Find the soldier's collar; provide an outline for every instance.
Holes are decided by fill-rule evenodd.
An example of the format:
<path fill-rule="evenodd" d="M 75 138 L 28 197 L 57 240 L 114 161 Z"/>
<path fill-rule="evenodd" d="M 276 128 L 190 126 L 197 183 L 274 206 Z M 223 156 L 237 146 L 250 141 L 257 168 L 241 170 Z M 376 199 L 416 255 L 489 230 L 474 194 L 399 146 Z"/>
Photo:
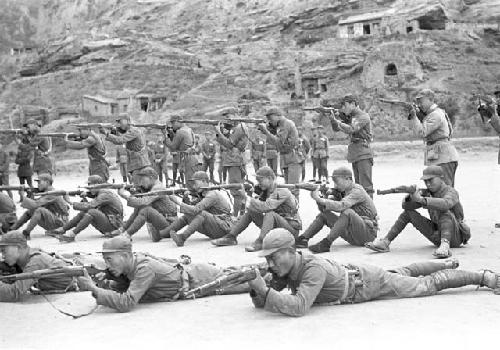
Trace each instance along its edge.
<path fill-rule="evenodd" d="M 303 262 L 303 257 L 301 252 L 296 252 L 295 261 L 293 266 L 288 275 L 289 279 L 293 280 L 297 280 L 299 272 Z"/>

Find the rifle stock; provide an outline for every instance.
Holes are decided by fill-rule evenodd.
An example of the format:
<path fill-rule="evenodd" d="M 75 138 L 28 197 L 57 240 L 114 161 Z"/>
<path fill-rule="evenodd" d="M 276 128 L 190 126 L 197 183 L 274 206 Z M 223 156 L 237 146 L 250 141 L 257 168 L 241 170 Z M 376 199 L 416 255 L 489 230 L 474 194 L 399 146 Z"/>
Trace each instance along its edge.
<path fill-rule="evenodd" d="M 20 280 L 35 279 L 39 279 L 43 278 L 64 276 L 69 277 L 76 277 L 83 276 L 84 272 L 85 266 L 66 266 L 62 267 L 56 267 L 48 269 L 43 269 L 30 272 L 15 274 L 10 275 L 0 276 L 0 282 L 12 282 Z"/>
<path fill-rule="evenodd" d="M 82 188 L 90 190 L 111 189 L 121 189 L 130 190 L 135 188 L 135 186 L 131 184 L 121 183 L 117 184 L 111 183 L 105 183 L 101 184 L 97 184 L 84 186 L 79 186 L 79 188 Z"/>
<path fill-rule="evenodd" d="M 385 190 L 377 190 L 377 195 L 385 195 L 389 194 L 402 193 L 411 194 L 417 191 L 418 190 L 416 186 L 415 185 L 407 186 L 403 185 Z"/>

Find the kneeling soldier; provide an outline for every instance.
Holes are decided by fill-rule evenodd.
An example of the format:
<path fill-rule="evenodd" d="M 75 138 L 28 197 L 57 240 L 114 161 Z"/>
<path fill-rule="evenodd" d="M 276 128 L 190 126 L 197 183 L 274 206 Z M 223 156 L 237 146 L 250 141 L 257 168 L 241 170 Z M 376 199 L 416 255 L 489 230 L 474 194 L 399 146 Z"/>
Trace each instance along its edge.
<path fill-rule="evenodd" d="M 215 190 L 206 191 L 202 188 L 209 186 L 209 178 L 206 172 L 202 171 L 197 171 L 191 179 L 192 183 L 192 190 L 196 192 L 202 199 L 195 205 L 190 205 L 182 202 L 179 198 L 173 195 L 169 198 L 180 207 L 180 212 L 186 214 L 176 220 L 164 230 L 160 231 L 161 238 L 166 238 L 171 237 L 178 246 L 183 246 L 185 241 L 194 233 L 197 231 L 207 236 L 212 239 L 219 238 L 229 233 L 233 225 L 233 218 L 231 215 L 231 206 L 228 200 L 221 191 Z M 176 232 L 188 225 L 182 234 Z"/>
<path fill-rule="evenodd" d="M 302 226 L 298 211 L 298 200 L 287 188 L 278 188 L 275 179 L 275 175 L 270 167 L 264 166 L 257 171 L 256 176 L 259 186 L 265 193 L 260 199 L 247 199 L 247 210 L 245 214 L 241 216 L 229 234 L 219 239 L 212 240 L 212 243 L 217 246 L 236 245 L 237 241 L 236 237 L 248 227 L 250 223 L 254 223 L 261 229 L 260 234 L 256 241 L 245 250 L 251 252 L 262 250 L 262 242 L 264 238 L 271 229 L 279 227 L 285 228 L 293 234 L 297 236 Z"/>
<path fill-rule="evenodd" d="M 434 165 L 424 169 L 421 179 L 425 182 L 428 192 L 423 195 L 420 190 L 406 197 L 403 203 L 403 212 L 384 238 L 378 239 L 366 245 L 370 249 L 379 252 L 388 252 L 390 243 L 402 232 L 408 223 L 410 223 L 437 247 L 433 255 L 438 258 L 446 258 L 452 255 L 450 248 L 456 248 L 467 243 L 471 236 L 469 227 L 463 222 L 464 218 L 463 208 L 459 200 L 459 195 L 456 189 L 445 183 L 445 176 L 442 167 Z M 429 213 L 430 219 L 428 219 L 415 210 L 421 207 L 427 209 Z"/>
<path fill-rule="evenodd" d="M 123 233 L 130 238 L 134 234 L 146 223 L 152 224 L 148 228 L 153 241 L 159 241 L 159 230 L 165 229 L 174 221 L 177 216 L 177 206 L 165 195 L 155 195 L 142 197 L 138 197 L 128 194 L 125 189 L 121 189 L 117 192 L 121 197 L 127 200 L 127 205 L 134 208 L 134 211 L 122 227 L 112 232 L 108 236 L 115 236 Z M 134 180 L 138 188 L 142 192 L 152 192 L 167 189 L 157 178 L 157 175 L 154 169 L 150 167 L 146 167 L 134 173 Z"/>
<path fill-rule="evenodd" d="M 312 192 L 311 196 L 323 210 L 303 234 L 297 238 L 297 247 L 307 247 L 307 241 L 321 230 L 325 224 L 331 228 L 330 232 L 327 237 L 322 240 L 318 243 L 308 247 L 312 252 L 317 253 L 328 252 L 333 242 L 340 237 L 352 245 L 363 246 L 365 243 L 373 241 L 376 237 L 378 228 L 376 208 L 371 198 L 362 186 L 353 182 L 353 176 L 351 170 L 346 167 L 341 167 L 334 170 L 332 176 L 336 188 L 344 194 L 341 200 L 333 200 L 321 198 L 318 190 Z"/>
<path fill-rule="evenodd" d="M 293 316 L 304 316 L 314 304 L 333 303 L 337 304 L 365 302 L 371 300 L 421 297 L 434 295 L 441 290 L 449 288 L 457 288 L 468 285 L 485 286 L 494 290 L 494 294 L 500 294 L 500 274 L 489 271 L 472 272 L 454 269 L 458 266 L 458 261 L 449 259 L 441 262 L 414 263 L 408 266 L 389 271 L 375 266 L 361 264 L 343 265 L 334 261 L 311 255 L 303 255 L 294 248 L 295 239 L 292 234 L 283 229 L 274 229 L 264 238 L 263 249 L 259 255 L 265 257 L 274 276 L 269 284 L 258 274 L 256 279 L 249 282 L 252 300 L 255 306 L 273 312 Z M 293 294 L 280 292 L 288 287 Z"/>
<path fill-rule="evenodd" d="M 61 196 L 47 195 L 35 200 L 24 196 L 21 206 L 27 209 L 15 224 L 11 228 L 12 230 L 16 230 L 22 227 L 25 223 L 29 221 L 28 224 L 22 232 L 29 240 L 31 231 L 38 225 L 47 230 L 54 230 L 62 226 L 68 221 L 69 211 L 68 201 Z M 36 181 L 38 182 L 38 191 L 41 192 L 53 191 L 55 189 L 52 186 L 53 180 L 51 174 L 41 174 Z"/>
<path fill-rule="evenodd" d="M 27 243 L 25 235 L 18 231 L 12 231 L 3 235 L 0 240 L 0 249 L 5 263 L 10 266 L 15 268 L 15 273 L 29 273 L 37 270 L 68 266 L 67 262 L 52 256 L 38 249 L 29 247 Z M 74 284 L 73 277 L 63 276 L 53 276 L 37 279 L 39 280 L 32 279 L 18 280 L 11 284 L 0 282 L 0 302 L 14 302 L 19 301 L 34 287 L 41 291 L 59 291 L 72 289 Z"/>
<path fill-rule="evenodd" d="M 78 277 L 78 284 L 81 290 L 91 291 L 98 305 L 104 305 L 122 312 L 127 312 L 141 302 L 175 301 L 183 298 L 184 293 L 192 289 L 213 281 L 223 273 L 223 269 L 212 264 L 198 263 L 180 263 L 176 260 L 164 259 L 141 253 L 133 253 L 131 239 L 121 236 L 104 241 L 102 253 L 113 283 L 107 283 L 110 289 L 98 288 L 87 274 L 83 277 Z M 232 294 L 245 292 L 249 290 L 247 283 L 218 290 L 216 294 Z"/>
<path fill-rule="evenodd" d="M 60 241 L 67 242 L 73 242 L 78 234 L 90 225 L 94 227 L 100 232 L 104 234 L 112 232 L 122 226 L 123 220 L 123 206 L 120 199 L 112 190 L 106 189 L 94 190 L 90 188 L 88 197 L 94 198 L 89 202 L 77 202 L 73 203 L 73 209 L 80 212 L 62 227 L 54 231 Z M 101 176 L 97 175 L 93 175 L 88 178 L 88 185 L 100 184 L 105 182 Z"/>

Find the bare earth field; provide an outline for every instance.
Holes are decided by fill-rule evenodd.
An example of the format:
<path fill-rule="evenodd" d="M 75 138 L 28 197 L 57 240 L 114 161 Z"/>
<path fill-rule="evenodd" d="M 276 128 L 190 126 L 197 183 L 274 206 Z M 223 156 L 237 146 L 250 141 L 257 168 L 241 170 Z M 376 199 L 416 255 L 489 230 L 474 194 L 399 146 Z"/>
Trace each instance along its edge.
<path fill-rule="evenodd" d="M 254 348 L 264 349 L 318 347 L 341 349 L 394 349 L 403 347 L 409 349 L 427 349 L 432 348 L 469 349 L 487 345 L 494 349 L 498 346 L 497 334 L 500 315 L 500 297 L 485 289 L 464 288 L 425 298 L 369 302 L 365 304 L 315 307 L 303 318 L 291 318 L 254 309 L 248 295 L 220 296 L 170 303 L 141 304 L 130 313 L 121 314 L 101 306 L 91 315 L 76 319 L 58 313 L 42 296 L 32 296 L 22 303 L 0 305 L 0 349 L 137 348 L 235 348 L 239 349 Z M 472 239 L 466 247 L 453 250 L 454 257 L 459 258 L 463 269 L 477 270 L 485 267 L 500 272 L 500 229 L 494 229 L 494 222 L 500 221 L 500 168 L 497 164 L 496 150 L 463 153 L 457 176 L 457 185 L 465 211 L 466 219 L 472 229 Z M 194 261 L 208 261 L 223 265 L 235 265 L 260 261 L 255 254 L 244 252 L 244 247 L 255 239 L 258 230 L 253 226 L 241 235 L 238 247 L 213 248 L 204 236 L 197 234 L 190 239 L 183 248 L 177 248 L 169 239 L 152 244 L 144 227 L 134 238 L 135 251 L 146 251 L 159 256 L 177 257 L 188 253 Z M 389 268 L 432 258 L 433 246 L 412 228 L 408 228 L 393 244 L 391 254 L 375 254 L 363 248 L 352 247 L 342 240 L 335 242 L 332 252 L 323 255 L 344 262 L 360 262 L 374 264 Z M 421 156 L 411 157 L 393 155 L 376 158 L 374 173 L 375 188 L 382 189 L 398 185 L 418 183 L 423 163 Z M 78 236 L 76 243 L 60 245 L 55 239 L 45 237 L 38 227 L 32 235 L 31 245 L 39 246 L 48 251 L 72 252 L 77 251 L 95 252 L 102 246 L 101 234 L 92 229 Z M 387 231 L 400 212 L 401 194 L 375 198 L 381 221 L 381 235 Z M 77 312 L 91 305 L 93 300 L 88 293 L 74 293 L 48 297 L 59 307 Z M 316 206 L 306 191 L 301 196 L 301 216 L 306 227 L 316 215 Z M 56 177 L 55 188 L 72 189 L 86 180 L 84 175 L 69 176 L 62 173 Z M 329 171 L 345 162 L 335 161 L 329 165 Z M 316 239 L 321 239 L 326 232 L 326 228 Z M 309 163 L 308 178 L 313 173 Z M 118 182 L 119 177 L 115 170 L 114 175 Z"/>

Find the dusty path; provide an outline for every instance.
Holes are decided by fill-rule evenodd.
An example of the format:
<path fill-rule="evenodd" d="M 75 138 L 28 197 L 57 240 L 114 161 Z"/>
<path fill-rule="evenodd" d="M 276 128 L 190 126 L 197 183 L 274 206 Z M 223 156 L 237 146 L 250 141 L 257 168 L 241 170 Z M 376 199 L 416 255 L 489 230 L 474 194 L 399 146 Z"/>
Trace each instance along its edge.
<path fill-rule="evenodd" d="M 289 318 L 254 309 L 248 295 L 222 296 L 188 301 L 139 305 L 135 310 L 127 314 L 120 314 L 100 306 L 92 315 L 75 320 L 57 312 L 39 295 L 18 304 L 0 303 L 0 349 L 123 348 L 213 348 L 262 349 L 318 347 L 341 349 L 425 349 L 432 348 L 469 349 L 487 345 L 494 349 L 498 348 L 497 332 L 500 313 L 500 297 L 486 290 L 464 288 L 427 298 L 372 302 L 363 304 L 323 307 L 314 307 L 307 316 L 300 318 Z M 466 153 L 458 169 L 457 185 L 473 235 L 471 242 L 464 248 L 454 250 L 454 256 L 460 259 L 462 268 L 477 270 L 484 267 L 500 271 L 500 229 L 493 229 L 493 223 L 500 220 L 500 168 L 496 163 L 496 152 Z M 134 238 L 135 249 L 163 256 L 177 257 L 181 254 L 188 254 L 196 261 L 210 261 L 224 265 L 256 262 L 260 259 L 254 254 L 244 252 L 243 247 L 254 240 L 257 230 L 253 227 L 241 236 L 240 245 L 226 248 L 213 248 L 203 236 L 197 234 L 182 248 L 178 248 L 169 240 L 154 244 L 150 242 L 144 228 Z M 350 247 L 343 241 L 336 242 L 333 251 L 323 255 L 343 261 L 371 263 L 387 267 L 391 267 L 432 258 L 433 247 L 413 229 L 407 229 L 392 246 L 392 252 L 388 254 L 374 254 L 362 248 Z M 375 188 L 388 188 L 396 185 L 417 183 L 422 169 L 422 160 L 402 157 L 379 157 L 376 161 L 374 175 Z M 54 251 L 97 251 L 103 243 L 100 234 L 92 230 L 83 233 L 74 244 L 59 245 L 54 239 L 44 237 L 42 231 L 37 229 L 30 244 Z M 375 198 L 381 220 L 381 233 L 386 232 L 399 213 L 402 194 Z M 59 296 L 55 299 L 59 306 L 75 309 L 92 301 L 89 295 L 81 294 L 77 298 L 73 295 Z M 306 191 L 301 196 L 301 215 L 306 226 L 316 216 L 316 207 Z M 56 188 L 73 188 L 85 178 L 61 176 L 56 179 Z M 335 160 L 334 165 L 344 164 Z M 326 230 L 318 238 L 322 238 Z"/>

